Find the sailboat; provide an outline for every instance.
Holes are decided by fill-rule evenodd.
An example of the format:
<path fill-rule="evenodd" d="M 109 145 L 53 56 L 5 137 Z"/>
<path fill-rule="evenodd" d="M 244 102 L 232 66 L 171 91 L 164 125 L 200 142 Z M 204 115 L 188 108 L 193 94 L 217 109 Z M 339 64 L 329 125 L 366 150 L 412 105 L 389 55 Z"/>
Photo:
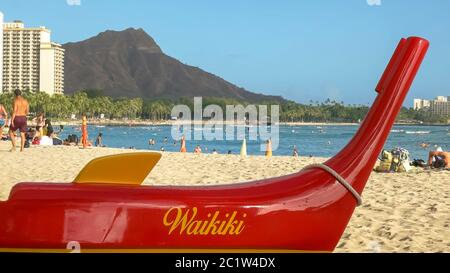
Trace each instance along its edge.
<path fill-rule="evenodd" d="M 142 182 L 161 157 L 159 153 L 136 153 L 116 155 L 94 159 L 82 170 L 73 183 L 19 183 L 12 189 L 8 200 L 0 203 L 0 251 L 17 252 L 71 252 L 70 246 L 77 245 L 79 252 L 262 252 L 333 251 L 345 229 L 355 209 L 362 201 L 361 195 L 373 167 L 429 46 L 429 41 L 418 37 L 411 37 L 400 41 L 376 88 L 378 94 L 370 110 L 353 139 L 337 154 L 323 164 L 310 166 L 291 175 L 251 182 L 211 186 L 140 186 Z"/>

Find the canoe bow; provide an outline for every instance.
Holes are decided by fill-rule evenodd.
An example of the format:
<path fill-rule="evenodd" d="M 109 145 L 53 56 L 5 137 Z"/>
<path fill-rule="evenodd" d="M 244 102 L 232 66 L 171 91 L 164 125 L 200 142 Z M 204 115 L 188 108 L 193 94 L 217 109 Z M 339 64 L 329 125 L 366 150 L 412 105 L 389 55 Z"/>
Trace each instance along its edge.
<path fill-rule="evenodd" d="M 258 251 L 332 251 L 338 242 L 355 208 L 356 203 L 353 195 L 324 170 L 315 168 L 301 171 L 295 174 L 265 180 L 217 186 L 141 186 L 94 184 L 85 184 L 89 179 L 82 179 L 84 183 L 20 183 L 13 188 L 8 201 L 0 203 L 0 251 L 64 251 L 69 243 L 75 243 L 81 247 L 81 252 L 124 251 L 148 252 L 178 250 L 204 252 L 221 250 L 225 252 L 253 250 Z M 369 112 L 352 140 L 335 156 L 324 163 L 345 179 L 357 192 L 361 194 L 408 91 L 428 48 L 428 40 L 416 37 L 401 40 L 376 89 L 378 94 Z"/>

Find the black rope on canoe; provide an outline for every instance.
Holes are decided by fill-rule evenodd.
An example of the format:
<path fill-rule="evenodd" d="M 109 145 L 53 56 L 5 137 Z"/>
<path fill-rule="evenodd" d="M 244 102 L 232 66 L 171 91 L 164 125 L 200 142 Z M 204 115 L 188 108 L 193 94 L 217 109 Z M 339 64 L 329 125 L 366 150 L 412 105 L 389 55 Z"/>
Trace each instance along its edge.
<path fill-rule="evenodd" d="M 317 168 L 324 170 L 336 178 L 337 181 L 341 184 L 352 194 L 355 199 L 357 203 L 357 206 L 360 206 L 362 203 L 362 199 L 358 192 L 352 187 L 350 183 L 347 182 L 344 178 L 331 168 L 328 166 L 324 164 L 312 164 L 303 168 L 302 170 Z"/>

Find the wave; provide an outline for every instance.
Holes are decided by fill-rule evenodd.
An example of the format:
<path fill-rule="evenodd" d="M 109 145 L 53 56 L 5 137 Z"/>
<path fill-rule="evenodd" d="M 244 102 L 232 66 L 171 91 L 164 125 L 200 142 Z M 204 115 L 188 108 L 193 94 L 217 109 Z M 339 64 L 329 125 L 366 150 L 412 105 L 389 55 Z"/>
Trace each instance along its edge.
<path fill-rule="evenodd" d="M 409 134 L 428 134 L 432 131 L 407 131 L 404 133 Z"/>
<path fill-rule="evenodd" d="M 390 131 L 393 133 L 403 133 L 406 131 L 404 130 L 400 130 L 394 129 Z"/>

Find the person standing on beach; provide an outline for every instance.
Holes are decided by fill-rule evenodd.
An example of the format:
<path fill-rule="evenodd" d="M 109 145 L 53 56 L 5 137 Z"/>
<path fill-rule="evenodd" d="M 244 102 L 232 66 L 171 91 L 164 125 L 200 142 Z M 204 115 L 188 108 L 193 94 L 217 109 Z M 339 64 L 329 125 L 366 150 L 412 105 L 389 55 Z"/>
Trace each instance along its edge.
<path fill-rule="evenodd" d="M 13 104 L 13 110 L 11 120 L 11 125 L 9 131 L 9 135 L 12 143 L 12 147 L 11 151 L 15 151 L 16 141 L 15 137 L 15 133 L 18 129 L 20 131 L 21 139 L 21 147 L 20 151 L 23 152 L 24 147 L 25 143 L 25 134 L 27 131 L 27 116 L 29 112 L 29 104 L 27 100 L 21 96 L 21 92 L 18 88 L 14 92 L 15 96 Z"/>
<path fill-rule="evenodd" d="M 8 116 L 7 112 L 3 105 L 1 103 L 0 106 L 0 136 L 2 135 L 3 129 L 6 124 Z"/>
<path fill-rule="evenodd" d="M 87 118 L 85 114 L 83 114 L 82 117 L 82 124 L 81 128 L 82 134 L 82 142 L 83 148 L 87 148 L 88 144 L 88 139 L 87 122 Z"/>
<path fill-rule="evenodd" d="M 266 143 L 266 147 L 265 156 L 267 157 L 271 157 L 272 155 L 272 143 L 271 139 L 268 139 Z"/>
<path fill-rule="evenodd" d="M 298 154 L 298 150 L 296 145 L 294 145 L 293 150 L 293 155 L 294 157 L 298 157 L 299 155 Z"/>
<path fill-rule="evenodd" d="M 186 150 L 186 145 L 185 136 L 183 135 L 181 139 L 181 145 L 180 152 L 184 153 L 188 150 Z"/>

